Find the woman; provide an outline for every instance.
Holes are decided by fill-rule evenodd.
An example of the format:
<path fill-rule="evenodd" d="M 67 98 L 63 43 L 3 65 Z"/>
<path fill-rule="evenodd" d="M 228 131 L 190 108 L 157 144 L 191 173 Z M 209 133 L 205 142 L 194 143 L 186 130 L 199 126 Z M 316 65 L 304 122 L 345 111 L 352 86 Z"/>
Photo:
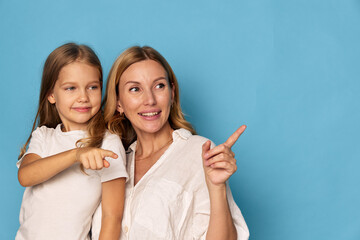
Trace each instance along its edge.
<path fill-rule="evenodd" d="M 172 69 L 164 58 L 155 50 L 149 47 L 132 47 L 123 52 L 117 59 L 113 65 L 108 78 L 104 109 L 105 119 L 111 132 L 118 134 L 122 139 L 125 149 L 128 148 L 127 159 L 127 169 L 129 177 L 126 187 L 125 209 L 122 222 L 122 230 L 121 239 L 236 239 L 248 239 L 249 233 L 245 222 L 238 207 L 235 203 L 226 182 L 231 175 L 236 171 L 236 161 L 230 148 L 245 129 L 245 126 L 240 127 L 225 143 L 210 149 L 215 144 L 204 138 L 196 135 L 190 123 L 186 122 L 180 107 L 178 83 Z M 94 223 L 94 230 L 98 228 Z"/>

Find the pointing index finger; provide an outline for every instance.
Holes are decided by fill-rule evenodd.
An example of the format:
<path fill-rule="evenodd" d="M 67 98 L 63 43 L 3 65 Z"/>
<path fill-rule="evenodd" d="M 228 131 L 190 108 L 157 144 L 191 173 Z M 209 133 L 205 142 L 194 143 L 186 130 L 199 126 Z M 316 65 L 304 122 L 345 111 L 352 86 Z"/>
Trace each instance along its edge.
<path fill-rule="evenodd" d="M 114 159 L 117 159 L 118 157 L 118 155 L 113 152 L 108 150 L 102 149 L 103 155 L 105 157 L 110 157 Z"/>
<path fill-rule="evenodd" d="M 246 129 L 246 125 L 243 125 L 237 129 L 226 141 L 224 144 L 231 148 L 235 143 L 241 135 L 245 130 Z"/>

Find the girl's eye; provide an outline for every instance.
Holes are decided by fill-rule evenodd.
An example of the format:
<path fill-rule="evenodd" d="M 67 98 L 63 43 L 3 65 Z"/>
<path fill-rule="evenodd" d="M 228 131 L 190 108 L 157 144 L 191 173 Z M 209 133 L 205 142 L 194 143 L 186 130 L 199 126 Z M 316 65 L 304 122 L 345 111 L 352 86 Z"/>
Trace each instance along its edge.
<path fill-rule="evenodd" d="M 90 86 L 89 89 L 91 90 L 95 90 L 99 88 L 99 86 L 95 85 L 94 86 Z"/>
<path fill-rule="evenodd" d="M 155 88 L 160 89 L 165 87 L 165 85 L 166 84 L 160 83 L 155 86 L 157 87 Z"/>
<path fill-rule="evenodd" d="M 137 87 L 133 87 L 128 90 L 131 92 L 138 92 L 139 90 L 139 88 Z"/>
<path fill-rule="evenodd" d="M 65 89 L 66 91 L 70 91 L 75 90 L 75 87 L 71 86 L 72 87 L 66 87 Z"/>

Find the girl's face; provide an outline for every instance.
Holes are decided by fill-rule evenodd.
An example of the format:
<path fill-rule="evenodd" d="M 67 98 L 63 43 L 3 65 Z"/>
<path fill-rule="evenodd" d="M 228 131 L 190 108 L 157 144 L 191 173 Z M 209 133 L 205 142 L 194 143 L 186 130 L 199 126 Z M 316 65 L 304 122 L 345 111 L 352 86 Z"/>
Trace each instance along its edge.
<path fill-rule="evenodd" d="M 131 123 L 138 135 L 142 133 L 155 133 L 162 129 L 168 122 L 170 110 L 174 95 L 174 90 L 170 87 L 165 69 L 157 62 L 152 60 L 144 60 L 131 65 L 125 70 L 120 78 L 118 87 L 119 97 L 118 95 L 117 109 L 120 113 L 124 113 Z"/>
<path fill-rule="evenodd" d="M 53 90 L 48 97 L 48 101 L 52 104 L 55 104 L 65 130 L 66 131 L 81 130 L 85 130 L 90 119 L 99 111 L 101 104 L 101 91 L 100 74 L 97 68 L 88 64 L 81 62 L 74 62 L 67 65 L 61 69 Z"/>

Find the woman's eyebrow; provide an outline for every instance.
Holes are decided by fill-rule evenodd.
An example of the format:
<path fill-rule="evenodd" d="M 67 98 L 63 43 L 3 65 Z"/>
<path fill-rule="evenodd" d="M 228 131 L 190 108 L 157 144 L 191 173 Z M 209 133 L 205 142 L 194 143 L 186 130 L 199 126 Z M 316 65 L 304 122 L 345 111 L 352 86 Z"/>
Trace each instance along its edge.
<path fill-rule="evenodd" d="M 163 80 L 167 80 L 167 78 L 162 76 L 163 77 L 159 77 L 153 80 L 155 82 L 156 81 Z"/>
<path fill-rule="evenodd" d="M 125 85 L 130 84 L 140 84 L 140 82 L 132 80 L 130 80 L 126 82 Z M 167 78 L 162 76 L 161 77 L 155 78 L 153 81 L 153 82 L 161 80 L 167 80 Z"/>
<path fill-rule="evenodd" d="M 136 81 L 127 81 L 125 84 L 125 85 L 130 84 L 140 84 L 140 82 Z"/>

